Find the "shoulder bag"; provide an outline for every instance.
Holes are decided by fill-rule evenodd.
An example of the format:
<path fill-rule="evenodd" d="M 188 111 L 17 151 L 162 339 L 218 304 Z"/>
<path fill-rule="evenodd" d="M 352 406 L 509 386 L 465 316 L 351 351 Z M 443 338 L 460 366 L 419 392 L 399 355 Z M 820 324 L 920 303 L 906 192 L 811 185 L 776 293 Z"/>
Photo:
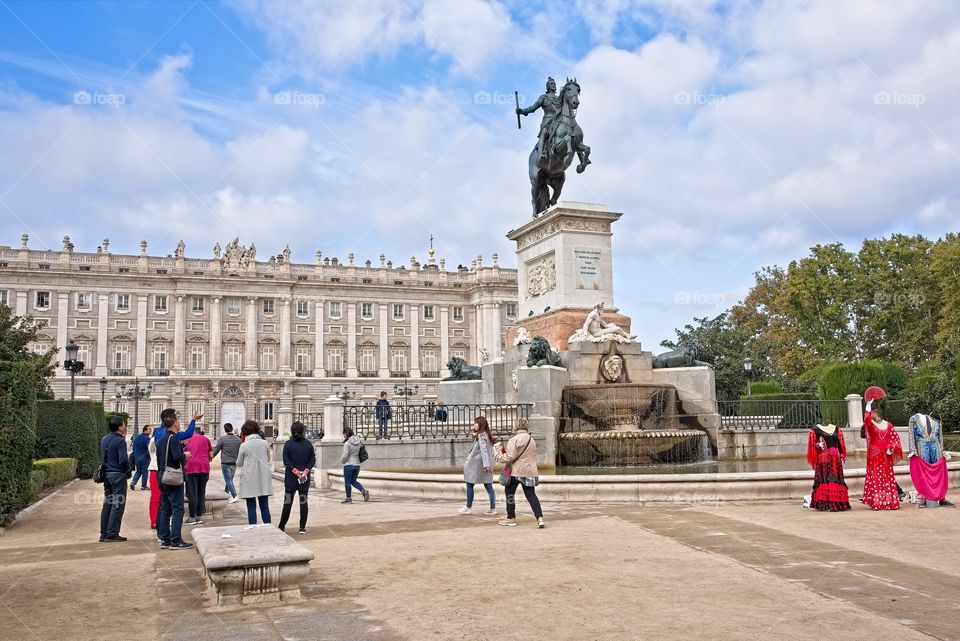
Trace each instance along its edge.
<path fill-rule="evenodd" d="M 499 476 L 499 484 L 503 486 L 507 486 L 510 484 L 512 472 L 511 467 L 512 463 L 519 459 L 523 454 L 529 445 L 533 437 L 528 435 L 528 441 L 520 453 L 512 462 L 505 465 Z"/>
<path fill-rule="evenodd" d="M 369 459 L 369 455 L 364 445 L 361 441 L 361 445 L 358 452 L 358 457 L 360 462 L 362 463 Z"/>
<path fill-rule="evenodd" d="M 184 484 L 183 467 L 179 468 L 173 468 L 169 466 L 169 459 L 170 439 L 177 438 L 175 434 L 171 433 L 168 438 L 164 461 L 165 461 L 164 471 L 160 478 L 160 482 L 167 485 L 180 486 Z"/>

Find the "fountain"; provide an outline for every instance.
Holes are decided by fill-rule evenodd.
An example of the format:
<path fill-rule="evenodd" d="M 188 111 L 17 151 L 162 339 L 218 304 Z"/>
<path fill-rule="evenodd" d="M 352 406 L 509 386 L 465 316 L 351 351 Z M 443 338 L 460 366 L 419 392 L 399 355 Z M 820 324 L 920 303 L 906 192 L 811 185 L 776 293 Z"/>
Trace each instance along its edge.
<path fill-rule="evenodd" d="M 676 387 L 668 384 L 636 383 L 616 383 L 612 384 L 570 385 L 563 389 L 563 413 L 560 420 L 558 439 L 558 465 L 562 467 L 630 467 L 654 464 L 699 463 L 710 459 L 711 451 L 708 434 L 703 430 L 686 426 Z"/>

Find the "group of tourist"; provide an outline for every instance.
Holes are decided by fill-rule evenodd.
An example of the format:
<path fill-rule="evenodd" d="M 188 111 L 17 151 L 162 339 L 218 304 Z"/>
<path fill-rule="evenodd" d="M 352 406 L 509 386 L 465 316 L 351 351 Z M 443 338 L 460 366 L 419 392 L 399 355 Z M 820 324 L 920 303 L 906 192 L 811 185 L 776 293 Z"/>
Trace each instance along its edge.
<path fill-rule="evenodd" d="M 272 476 L 270 468 L 270 447 L 263 438 L 259 423 L 251 420 L 243 424 L 240 437 L 236 436 L 230 423 L 224 425 L 224 433 L 215 446 L 196 424 L 204 415 L 195 413 L 187 429 L 182 429 L 176 409 L 168 408 L 160 413 L 161 424 L 154 429 L 148 425 L 132 440 L 132 452 L 128 454 L 126 439 L 127 423 L 121 416 L 110 417 L 108 434 L 101 441 L 104 501 L 101 511 L 100 542 L 122 542 L 127 540 L 120 532 L 126 504 L 127 482 L 130 490 L 146 490 L 149 482 L 150 496 L 148 511 L 151 528 L 156 530 L 161 549 L 189 549 L 193 545 L 183 540 L 182 527 L 204 524 L 206 489 L 210 475 L 210 462 L 220 454 L 224 488 L 231 503 L 245 498 L 250 525 L 257 524 L 257 506 L 264 524 L 270 524 L 269 497 L 272 491 Z M 233 482 L 238 466 L 241 470 L 238 491 Z M 315 459 L 310 459 L 304 464 L 313 467 Z M 305 523 L 305 503 L 300 523 Z M 188 515 L 184 521 L 185 495 Z M 282 526 L 290 512 L 286 507 Z M 301 438 L 306 429 L 299 423 Z"/>
<path fill-rule="evenodd" d="M 900 437 L 893 425 L 884 418 L 885 394 L 878 388 L 870 388 L 879 390 L 879 395 L 864 394 L 867 400 L 861 435 L 866 441 L 866 469 L 861 502 L 873 510 L 899 510 L 906 496 L 895 477 L 894 465 L 903 459 L 903 449 Z M 843 472 L 847 451 L 842 429 L 832 424 L 824 425 L 819 424 L 809 430 L 807 460 L 814 470 L 813 490 L 810 499 L 810 507 L 820 511 L 844 511 L 851 510 L 848 491 Z M 947 477 L 946 459 L 950 455 L 943 452 L 941 423 L 926 415 L 917 414 L 910 418 L 909 451 L 911 479 L 918 493 L 918 505 L 925 508 L 928 500 L 946 503 Z"/>

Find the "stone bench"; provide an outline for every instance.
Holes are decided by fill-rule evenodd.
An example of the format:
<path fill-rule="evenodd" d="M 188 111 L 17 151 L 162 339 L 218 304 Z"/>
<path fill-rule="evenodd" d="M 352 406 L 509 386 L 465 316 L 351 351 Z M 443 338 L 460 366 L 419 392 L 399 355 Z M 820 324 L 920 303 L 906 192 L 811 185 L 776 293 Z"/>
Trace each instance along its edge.
<path fill-rule="evenodd" d="M 226 605 L 284 601 L 300 598 L 300 583 L 309 571 L 309 565 L 314 556 L 312 552 L 272 525 L 260 526 L 235 526 L 192 529 L 191 534 L 211 584 L 216 591 L 218 605 Z"/>
<path fill-rule="evenodd" d="M 216 517 L 223 518 L 224 512 L 230 498 L 228 493 L 221 491 L 208 489 L 205 494 L 205 507 L 204 516 Z"/>

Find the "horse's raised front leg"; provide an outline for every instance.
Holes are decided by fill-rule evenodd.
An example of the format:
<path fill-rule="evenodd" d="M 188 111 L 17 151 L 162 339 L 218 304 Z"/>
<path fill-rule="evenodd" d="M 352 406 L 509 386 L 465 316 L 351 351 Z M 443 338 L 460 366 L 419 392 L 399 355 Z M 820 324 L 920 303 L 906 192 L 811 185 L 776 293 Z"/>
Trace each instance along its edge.
<path fill-rule="evenodd" d="M 590 147 L 582 144 L 578 145 L 577 151 L 580 162 L 576 168 L 576 173 L 582 173 L 588 165 L 592 163 L 589 159 Z"/>

